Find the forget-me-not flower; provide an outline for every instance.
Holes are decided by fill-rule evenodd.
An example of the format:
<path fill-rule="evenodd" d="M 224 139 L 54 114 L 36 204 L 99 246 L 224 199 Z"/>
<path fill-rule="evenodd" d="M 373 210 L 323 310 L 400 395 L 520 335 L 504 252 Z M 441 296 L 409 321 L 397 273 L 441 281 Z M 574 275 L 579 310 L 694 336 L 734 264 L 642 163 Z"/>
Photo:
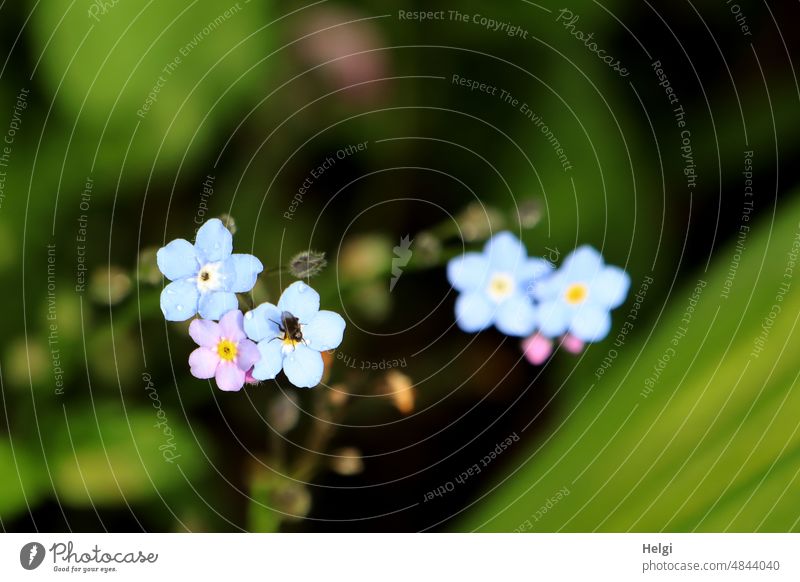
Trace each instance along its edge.
<path fill-rule="evenodd" d="M 553 341 L 545 337 L 539 333 L 535 333 L 524 340 L 521 345 L 524 356 L 531 364 L 538 366 L 546 362 L 554 350 Z"/>
<path fill-rule="evenodd" d="M 530 291 L 533 284 L 552 270 L 552 265 L 544 259 L 528 257 L 526 249 L 519 239 L 509 232 L 503 231 L 488 240 L 482 253 L 470 252 L 451 260 L 446 268 L 449 283 L 460 293 L 455 306 L 457 324 L 465 332 L 476 332 L 487 328 L 494 324 L 500 331 L 510 336 L 526 336 L 533 332 L 537 324 L 537 310 L 530 297 Z"/>
<path fill-rule="evenodd" d="M 247 338 L 243 328 L 243 317 L 240 310 L 232 310 L 222 316 L 219 323 L 210 320 L 198 319 L 193 320 L 189 327 L 190 336 L 200 346 L 190 354 L 189 361 L 192 375 L 200 379 L 215 378 L 219 389 L 226 391 L 239 391 L 247 380 L 247 373 L 259 359 L 259 352 L 255 344 Z"/>
<path fill-rule="evenodd" d="M 157 252 L 157 263 L 160 270 L 171 282 L 162 292 L 160 302 L 165 318 L 170 321 L 184 321 L 198 313 L 205 319 L 218 320 L 222 315 L 238 306 L 236 294 L 250 291 L 255 284 L 258 275 L 263 269 L 262 263 L 254 256 L 247 254 L 232 254 L 232 235 L 219 219 L 214 218 L 206 222 L 198 231 L 194 245 L 183 239 L 175 239 Z"/>
<path fill-rule="evenodd" d="M 316 291 L 301 281 L 297 281 L 285 289 L 276 305 L 264 303 L 245 315 L 244 328 L 249 338 L 257 342 L 261 358 L 255 365 L 252 375 L 257 380 L 274 379 L 282 369 L 289 380 L 296 387 L 309 388 L 316 386 L 321 380 L 324 368 L 321 352 L 336 348 L 341 343 L 346 322 L 339 314 L 319 309 L 320 297 Z"/>
<path fill-rule="evenodd" d="M 544 337 L 553 338 L 567 333 L 584 342 L 596 342 L 606 337 L 611 327 L 610 311 L 623 303 L 630 287 L 630 277 L 624 270 L 613 266 L 606 266 L 602 257 L 594 248 L 585 245 L 578 248 L 567 257 L 559 270 L 534 286 L 534 296 L 539 302 L 538 330 Z"/>

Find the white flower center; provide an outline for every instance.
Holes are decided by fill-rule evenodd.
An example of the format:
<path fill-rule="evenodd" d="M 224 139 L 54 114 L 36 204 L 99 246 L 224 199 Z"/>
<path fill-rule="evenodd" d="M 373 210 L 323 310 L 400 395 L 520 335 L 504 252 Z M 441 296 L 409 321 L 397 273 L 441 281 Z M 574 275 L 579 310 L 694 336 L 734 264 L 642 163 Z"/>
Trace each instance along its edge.
<path fill-rule="evenodd" d="M 214 263 L 208 263 L 202 266 L 199 271 L 196 279 L 198 288 L 201 293 L 215 291 L 221 288 L 223 278 L 220 272 L 222 267 L 222 262 L 216 262 Z"/>
<path fill-rule="evenodd" d="M 512 295 L 515 289 L 515 282 L 514 278 L 510 273 L 500 272 L 492 275 L 486 290 L 488 295 L 494 302 L 499 304 Z"/>

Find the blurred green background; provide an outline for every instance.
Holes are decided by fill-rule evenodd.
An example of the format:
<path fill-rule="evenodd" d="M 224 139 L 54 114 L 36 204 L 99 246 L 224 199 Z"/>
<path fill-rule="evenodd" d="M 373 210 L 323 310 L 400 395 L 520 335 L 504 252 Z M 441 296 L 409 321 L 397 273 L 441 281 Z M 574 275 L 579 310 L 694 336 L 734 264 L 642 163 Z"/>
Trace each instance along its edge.
<path fill-rule="evenodd" d="M 0 3 L 0 271 L 4 312 L 1 349 L 0 522 L 4 530 L 268 531 L 795 531 L 800 520 L 797 363 L 799 194 L 800 92 L 792 60 L 797 54 L 797 4 L 597 2 L 344 2 L 185 2 L 82 1 Z M 255 301 L 274 300 L 291 279 L 277 268 L 308 248 L 327 253 L 329 267 L 313 281 L 324 305 L 349 321 L 344 343 L 330 358 L 325 384 L 311 391 L 297 390 L 282 379 L 229 394 L 189 376 L 187 324 L 166 324 L 157 308 L 162 281 L 154 265 L 154 250 L 173 238 L 192 238 L 201 221 L 223 214 L 235 223 L 235 249 L 256 254 L 269 269 L 252 294 Z M 538 369 L 521 359 L 518 342 L 491 331 L 470 337 L 453 326 L 453 296 L 445 277 L 444 262 L 503 227 L 519 234 L 532 254 L 559 260 L 578 244 L 591 244 L 632 275 L 631 295 L 615 313 L 612 335 L 576 357 L 562 352 Z M 411 237 L 411 261 L 390 292 L 394 247 Z M 625 66 L 625 76 L 598 57 L 599 49 Z M 454 75 L 498 89 L 469 90 Z M 410 17 L 413 11 L 441 11 L 438 20 Z"/>

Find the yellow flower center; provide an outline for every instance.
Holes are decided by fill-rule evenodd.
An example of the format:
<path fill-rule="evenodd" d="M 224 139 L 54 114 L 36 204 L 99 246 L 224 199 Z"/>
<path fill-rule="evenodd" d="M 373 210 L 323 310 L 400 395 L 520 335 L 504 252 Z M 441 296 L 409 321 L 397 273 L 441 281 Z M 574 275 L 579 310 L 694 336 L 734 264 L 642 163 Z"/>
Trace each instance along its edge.
<path fill-rule="evenodd" d="M 226 339 L 222 339 L 217 345 L 217 352 L 220 358 L 224 361 L 230 362 L 235 360 L 238 352 L 236 343 Z"/>
<path fill-rule="evenodd" d="M 564 294 L 564 298 L 567 303 L 571 305 L 577 305 L 585 301 L 588 295 L 588 288 L 586 284 L 582 283 L 572 283 L 566 290 Z"/>
<path fill-rule="evenodd" d="M 509 273 L 497 273 L 492 276 L 489 282 L 487 289 L 487 293 L 492 300 L 497 303 L 500 303 L 513 294 L 515 286 L 514 278 Z"/>
<path fill-rule="evenodd" d="M 288 332 L 285 332 L 283 337 L 281 340 L 283 344 L 284 348 L 283 349 L 284 353 L 289 353 L 289 351 L 293 351 L 298 343 L 307 343 L 305 339 L 298 340 L 291 337 Z M 291 350 L 288 349 L 291 348 Z"/>

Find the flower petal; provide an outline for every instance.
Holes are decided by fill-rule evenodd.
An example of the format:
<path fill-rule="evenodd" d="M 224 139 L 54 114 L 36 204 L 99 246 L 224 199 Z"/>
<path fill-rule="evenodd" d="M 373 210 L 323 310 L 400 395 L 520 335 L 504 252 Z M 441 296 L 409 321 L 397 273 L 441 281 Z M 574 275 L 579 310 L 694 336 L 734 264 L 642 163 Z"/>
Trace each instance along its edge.
<path fill-rule="evenodd" d="M 311 322 L 303 326 L 302 334 L 307 346 L 316 351 L 325 351 L 333 349 L 340 345 L 346 325 L 344 319 L 338 314 L 331 311 L 323 310 L 318 312 Z"/>
<path fill-rule="evenodd" d="M 279 335 L 279 331 L 278 324 L 281 320 L 281 311 L 275 305 L 268 303 L 262 303 L 253 310 L 246 313 L 244 317 L 244 329 L 248 337 L 252 340 L 258 342 L 267 339 L 271 339 Z"/>
<path fill-rule="evenodd" d="M 568 307 L 561 301 L 557 299 L 538 304 L 538 326 L 541 334 L 546 337 L 553 338 L 562 335 L 567 331 L 574 311 Z"/>
<path fill-rule="evenodd" d="M 243 315 L 238 309 L 234 309 L 225 313 L 220 319 L 219 324 L 219 328 L 221 336 L 234 342 L 238 342 L 245 339 L 246 335 L 243 329 Z"/>
<path fill-rule="evenodd" d="M 533 283 L 532 287 L 532 296 L 539 301 L 548 301 L 553 300 L 561 296 L 566 285 L 566 281 L 563 270 L 559 270 Z"/>
<path fill-rule="evenodd" d="M 237 364 L 242 370 L 247 371 L 251 369 L 260 359 L 261 355 L 255 343 L 249 340 L 245 339 L 238 343 Z"/>
<path fill-rule="evenodd" d="M 195 282 L 191 279 L 184 279 L 170 283 L 164 288 L 160 297 L 160 304 L 162 312 L 168 321 L 184 321 L 192 317 L 197 313 L 199 293 Z"/>
<path fill-rule="evenodd" d="M 227 290 L 238 293 L 245 293 L 251 291 L 255 284 L 258 276 L 263 270 L 263 265 L 259 259 L 252 255 L 246 254 L 233 254 L 224 262 L 224 270 L 226 277 L 225 285 Z"/>
<path fill-rule="evenodd" d="M 237 308 L 238 302 L 236 295 L 232 292 L 220 291 L 215 291 L 202 294 L 199 300 L 199 315 L 205 319 L 218 320 L 227 312 Z"/>
<path fill-rule="evenodd" d="M 282 342 L 276 338 L 272 340 L 266 340 L 258 343 L 257 348 L 260 354 L 260 358 L 255 365 L 251 375 L 258 380 L 269 380 L 274 379 L 281 370 L 283 366 Z"/>
<path fill-rule="evenodd" d="M 522 347 L 524 355 L 530 363 L 537 366 L 543 364 L 553 352 L 553 342 L 540 334 L 537 333 L 522 341 Z"/>
<path fill-rule="evenodd" d="M 220 329 L 219 324 L 213 321 L 202 319 L 194 319 L 189 326 L 189 333 L 192 339 L 200 346 L 208 348 L 214 348 L 219 341 L 220 337 Z"/>
<path fill-rule="evenodd" d="M 279 300 L 277 307 L 281 312 L 287 311 L 299 319 L 301 323 L 308 324 L 319 311 L 320 299 L 319 294 L 312 288 L 301 281 L 297 281 L 285 289 Z"/>
<path fill-rule="evenodd" d="M 215 376 L 218 387 L 224 391 L 240 391 L 244 384 L 246 375 L 245 371 L 232 363 L 227 362 L 219 365 L 216 372 Z"/>
<path fill-rule="evenodd" d="M 495 305 L 488 299 L 484 293 L 478 292 L 462 294 L 457 298 L 455 305 L 456 323 L 463 331 L 470 333 L 480 331 L 490 326 L 494 320 L 495 310 Z"/>
<path fill-rule="evenodd" d="M 573 282 L 579 280 L 590 282 L 594 280 L 600 273 L 604 266 L 603 258 L 595 249 L 588 245 L 583 245 L 571 253 L 565 260 L 561 268 L 564 274 L 566 283 Z"/>
<path fill-rule="evenodd" d="M 450 283 L 455 289 L 461 292 L 469 292 L 485 288 L 489 270 L 489 264 L 486 258 L 483 254 L 471 252 L 452 259 L 448 262 L 447 269 L 447 276 Z"/>
<path fill-rule="evenodd" d="M 209 379 L 215 376 L 220 359 L 216 352 L 206 347 L 201 347 L 194 350 L 189 357 L 189 362 L 191 374 L 198 379 Z"/>
<path fill-rule="evenodd" d="M 585 342 L 596 342 L 605 338 L 609 333 L 611 326 L 611 319 L 608 310 L 595 306 L 586 304 L 574 313 L 569 330 L 572 335 Z"/>
<path fill-rule="evenodd" d="M 492 270 L 498 270 L 512 272 L 522 268 L 527 258 L 527 252 L 524 246 L 519 239 L 510 232 L 504 231 L 497 234 L 488 241 L 484 248 L 484 254 Z"/>
<path fill-rule="evenodd" d="M 495 324 L 498 330 L 507 335 L 518 337 L 524 337 L 529 335 L 536 329 L 537 317 L 536 309 L 531 301 L 525 296 L 517 293 L 497 306 L 497 310 Z"/>
<path fill-rule="evenodd" d="M 311 388 L 319 384 L 322 378 L 324 366 L 321 354 L 301 344 L 297 344 L 293 350 L 285 356 L 283 364 L 284 372 L 291 383 L 300 388 Z"/>
<path fill-rule="evenodd" d="M 630 286 L 630 277 L 625 271 L 617 267 L 611 266 L 605 268 L 591 284 L 592 285 L 589 297 L 591 302 L 607 308 L 616 308 L 624 302 L 627 296 Z"/>
<path fill-rule="evenodd" d="M 190 277 L 197 273 L 199 266 L 194 247 L 191 243 L 183 239 L 177 239 L 172 241 L 157 251 L 157 264 L 159 269 L 167 279 L 173 281 Z"/>
<path fill-rule="evenodd" d="M 199 260 L 203 264 L 211 262 L 223 261 L 231 255 L 232 249 L 232 235 L 229 230 L 225 227 L 221 220 L 214 218 L 209 220 L 198 230 L 194 247 Z"/>
<path fill-rule="evenodd" d="M 580 354 L 584 350 L 585 346 L 585 342 L 582 340 L 571 334 L 566 334 L 562 339 L 561 346 L 567 351 L 573 354 Z"/>
<path fill-rule="evenodd" d="M 526 259 L 522 266 L 517 272 L 517 279 L 520 284 L 520 286 L 527 295 L 532 295 L 535 284 L 547 278 L 552 272 L 554 267 L 549 261 L 539 258 Z"/>

